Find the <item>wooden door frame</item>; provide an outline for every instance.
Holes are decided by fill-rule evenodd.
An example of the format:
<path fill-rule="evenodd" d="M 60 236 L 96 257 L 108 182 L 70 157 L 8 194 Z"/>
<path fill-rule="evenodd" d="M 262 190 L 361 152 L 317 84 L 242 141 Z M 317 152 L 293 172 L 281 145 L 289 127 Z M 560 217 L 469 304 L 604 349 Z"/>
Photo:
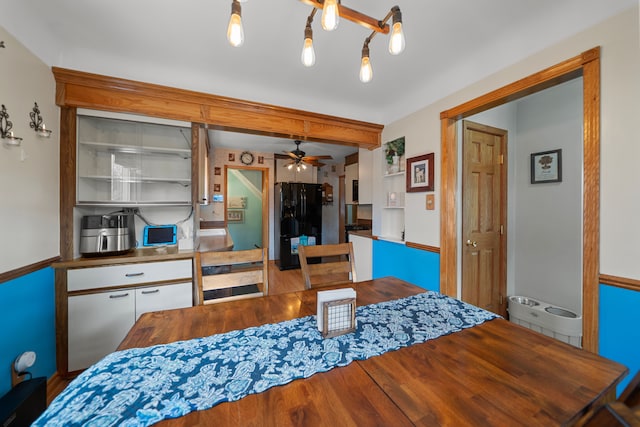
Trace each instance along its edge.
<path fill-rule="evenodd" d="M 491 134 L 500 139 L 500 151 L 499 153 L 502 157 L 501 163 L 500 184 L 500 223 L 503 228 L 503 232 L 499 236 L 499 268 L 498 275 L 499 279 L 498 288 L 500 299 L 497 313 L 506 317 L 507 307 L 507 231 L 507 205 L 508 201 L 507 197 L 508 185 L 508 131 L 503 129 L 468 120 L 462 120 L 462 143 L 466 142 L 465 137 L 465 123 L 467 123 L 476 130 Z M 464 197 L 464 189 L 463 187 L 461 203 Z M 459 297 L 462 297 L 463 288 Z M 464 212 L 462 217 L 464 220 Z M 464 227 L 464 223 L 460 225 Z"/>
<path fill-rule="evenodd" d="M 269 168 L 259 168 L 247 166 L 233 165 L 224 165 L 224 184 L 223 197 L 225 201 L 224 206 L 224 224 L 227 225 L 227 203 L 228 199 L 227 188 L 227 178 L 229 169 L 244 170 L 249 170 L 260 171 L 262 174 L 262 199 L 261 197 L 262 205 L 262 248 L 266 248 L 268 251 L 269 245 L 269 200 L 270 196 L 269 189 Z"/>
<path fill-rule="evenodd" d="M 440 234 L 441 238 L 440 289 L 445 294 L 457 296 L 457 243 L 459 239 L 457 224 L 457 178 L 458 168 L 456 130 L 457 121 L 470 116 L 581 76 L 583 77 L 583 240 L 583 273 L 582 278 L 583 300 L 583 349 L 598 353 L 599 320 L 598 315 L 599 302 L 600 186 L 600 47 L 598 46 L 560 63 L 445 111 L 441 112 L 441 187 Z"/>
<path fill-rule="evenodd" d="M 346 176 L 343 174 L 338 177 L 339 182 L 338 189 L 338 198 L 339 218 L 338 243 L 345 243 L 345 231 L 346 201 L 345 187 L 346 183 Z"/>

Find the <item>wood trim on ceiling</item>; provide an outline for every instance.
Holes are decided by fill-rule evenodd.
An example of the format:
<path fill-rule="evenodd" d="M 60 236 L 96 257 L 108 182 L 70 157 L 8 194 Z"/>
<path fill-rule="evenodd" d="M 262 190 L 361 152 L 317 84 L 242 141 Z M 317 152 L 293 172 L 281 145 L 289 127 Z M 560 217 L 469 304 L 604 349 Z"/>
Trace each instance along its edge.
<path fill-rule="evenodd" d="M 600 107 L 600 47 L 596 47 L 567 60 L 445 111 L 441 111 L 441 182 L 442 190 L 440 216 L 441 246 L 440 279 L 441 292 L 453 296 L 457 296 L 457 243 L 458 237 L 456 218 L 457 176 L 458 166 L 457 162 L 456 121 L 578 77 L 583 76 L 583 138 L 584 142 L 583 239 L 583 348 L 593 352 L 598 352 L 598 317 L 599 295 L 598 291 L 599 251 L 599 190 Z"/>
<path fill-rule="evenodd" d="M 150 116 L 208 124 L 208 128 L 320 142 L 329 142 L 372 149 L 380 146 L 382 125 L 255 102 L 219 96 L 153 84 L 53 67 L 52 71 L 56 81 L 56 104 L 62 107 L 78 107 L 119 112 L 137 113 Z"/>

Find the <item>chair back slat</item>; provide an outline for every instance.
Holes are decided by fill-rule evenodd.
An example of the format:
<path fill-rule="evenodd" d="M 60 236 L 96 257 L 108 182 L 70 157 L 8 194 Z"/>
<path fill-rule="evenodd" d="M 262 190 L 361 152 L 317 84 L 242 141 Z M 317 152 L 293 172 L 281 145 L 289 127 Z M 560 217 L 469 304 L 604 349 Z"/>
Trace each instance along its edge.
<path fill-rule="evenodd" d="M 316 287 L 340 284 L 345 283 L 352 283 L 356 281 L 355 263 L 353 253 L 353 247 L 351 241 L 350 243 L 304 246 L 298 246 L 298 253 L 303 277 L 306 289 L 310 289 Z M 308 263 L 311 258 L 321 258 L 321 264 Z"/>
<path fill-rule="evenodd" d="M 196 270 L 195 275 L 198 282 L 199 292 L 199 304 L 207 304 L 234 299 L 263 296 L 268 294 L 268 248 L 234 251 L 210 252 L 196 253 Z M 239 292 L 234 292 L 234 288 L 256 285 L 258 291 L 249 293 Z M 216 291 L 211 300 L 204 294 L 208 291 Z"/>

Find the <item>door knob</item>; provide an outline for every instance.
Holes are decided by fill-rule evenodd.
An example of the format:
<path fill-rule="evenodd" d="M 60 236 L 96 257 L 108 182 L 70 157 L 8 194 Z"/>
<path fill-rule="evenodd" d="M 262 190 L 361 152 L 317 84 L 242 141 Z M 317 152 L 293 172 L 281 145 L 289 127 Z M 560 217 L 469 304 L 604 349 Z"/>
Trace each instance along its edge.
<path fill-rule="evenodd" d="M 473 246 L 474 248 L 477 247 L 477 242 L 475 241 L 471 241 L 469 238 L 466 242 L 466 245 L 469 246 Z"/>

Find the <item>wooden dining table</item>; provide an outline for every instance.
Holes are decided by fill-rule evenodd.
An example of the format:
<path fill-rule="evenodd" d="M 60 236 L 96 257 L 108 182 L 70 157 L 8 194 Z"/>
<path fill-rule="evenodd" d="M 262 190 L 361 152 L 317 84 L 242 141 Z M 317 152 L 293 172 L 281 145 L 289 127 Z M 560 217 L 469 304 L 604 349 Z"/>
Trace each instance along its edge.
<path fill-rule="evenodd" d="M 627 373 L 625 366 L 512 323 L 501 317 L 467 329 L 324 372 L 230 402 L 221 403 L 207 410 L 192 412 L 185 416 L 160 422 L 162 426 L 413 426 L 534 426 L 577 425 L 596 408 L 615 397 L 615 388 Z M 182 309 L 148 313 L 141 316 L 118 349 L 143 347 L 206 336 L 316 314 L 316 289 Z M 388 277 L 349 285 L 355 289 L 359 306 L 401 298 L 424 292 L 422 288 L 395 278 Z"/>

